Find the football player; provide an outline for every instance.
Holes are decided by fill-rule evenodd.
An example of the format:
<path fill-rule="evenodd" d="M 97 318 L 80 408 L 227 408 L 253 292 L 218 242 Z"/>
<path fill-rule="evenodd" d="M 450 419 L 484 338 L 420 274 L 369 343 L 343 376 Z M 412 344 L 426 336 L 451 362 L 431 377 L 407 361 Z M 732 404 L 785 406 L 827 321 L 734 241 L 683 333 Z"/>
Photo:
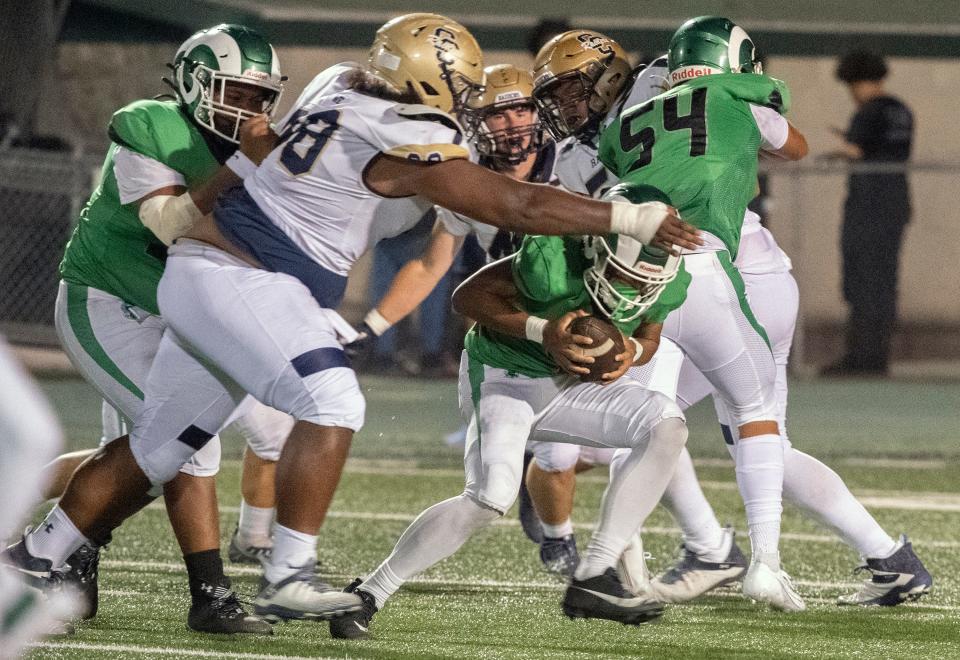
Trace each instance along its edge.
<path fill-rule="evenodd" d="M 699 235 L 662 203 L 601 202 L 576 197 L 549 187 L 516 182 L 473 164 L 455 114 L 483 86 L 482 55 L 467 29 L 440 15 L 419 13 L 397 17 L 378 30 L 367 66 L 343 63 L 318 74 L 279 125 L 279 143 L 258 167 L 241 153 L 231 162 L 246 181 L 220 197 L 212 215 L 199 219 L 172 245 L 156 296 L 167 327 L 150 373 L 144 409 L 128 440 L 115 440 L 76 472 L 63 498 L 47 518 L 71 523 L 55 529 L 49 545 L 56 566 L 91 537 L 100 539 L 152 500 L 157 487 L 171 480 L 190 457 L 205 446 L 247 393 L 298 420 L 284 446 L 277 469 L 277 515 L 272 556 L 265 566 L 266 585 L 255 600 L 255 612 L 271 618 L 327 619 L 363 606 L 357 595 L 335 591 L 315 576 L 316 539 L 340 476 L 353 433 L 362 426 L 365 402 L 342 346 L 357 336 L 332 310 L 340 303 L 350 266 L 377 240 L 411 228 L 434 203 L 485 222 L 530 233 L 621 233 L 670 250 L 698 246 Z"/>
<path fill-rule="evenodd" d="M 688 300 L 665 324 L 664 335 L 677 343 L 719 390 L 738 426 L 738 483 L 745 502 L 754 558 L 744 582 L 744 593 L 787 611 L 804 608 L 780 564 L 778 550 L 782 481 L 782 444 L 776 419 L 775 366 L 765 337 L 742 295 L 742 281 L 730 259 L 735 256 L 746 203 L 753 195 L 758 154 L 762 147 L 790 160 L 806 154 L 804 138 L 779 115 L 789 100 L 784 84 L 754 72 L 753 44 L 741 29 L 726 21 L 726 43 L 733 43 L 716 75 L 693 77 L 699 71 L 714 72 L 684 50 L 688 60 L 670 72 L 677 85 L 665 94 L 635 106 L 627 106 L 629 93 L 614 111 L 614 121 L 600 132 L 598 155 L 603 164 L 622 180 L 644 183 L 663 189 L 707 235 L 705 244 L 683 258 L 692 277 Z M 583 32 L 571 41 L 569 33 L 546 45 L 537 58 L 536 93 L 545 120 L 556 137 L 600 131 L 605 116 L 618 100 L 611 82 L 629 73 L 622 67 L 606 68 L 604 62 L 618 59 L 608 38 Z M 585 67 L 557 73 L 553 67 L 567 49 L 575 48 L 595 54 Z M 710 330 L 698 330 L 692 309 Z M 705 100 L 710 92 L 709 118 Z M 689 28 L 688 34 L 700 36 L 700 32 Z"/>
<path fill-rule="evenodd" d="M 477 323 L 466 336 L 460 379 L 461 412 L 470 421 L 465 452 L 466 486 L 463 493 L 422 511 L 401 536 L 391 554 L 366 580 L 357 579 L 348 589 L 362 597 L 363 609 L 330 622 L 334 638 L 365 638 L 373 616 L 406 581 L 457 551 L 478 530 L 505 514 L 517 496 L 527 439 L 635 449 L 614 471 L 602 504 L 600 522 L 563 598 L 563 610 L 573 618 L 602 618 L 634 624 L 659 617 L 663 607 L 647 593 L 632 593 L 620 580 L 616 567 L 627 543 L 659 499 L 686 438 L 686 427 L 677 405 L 661 394 L 649 391 L 634 379 L 620 378 L 632 364 L 647 362 L 657 349 L 660 327 L 667 314 L 682 303 L 689 277 L 679 266 L 679 258 L 644 246 L 626 235 L 591 238 L 527 236 L 516 254 L 483 268 L 454 293 L 454 308 Z M 603 375 L 604 382 L 581 382 L 577 377 L 593 359 L 579 352 L 592 340 L 571 334 L 570 323 L 589 309 L 608 318 L 623 333 L 625 349 L 617 358 L 618 369 Z M 639 202 L 667 200 L 659 192 L 644 186 L 622 186 L 611 191 L 611 197 Z"/>
<path fill-rule="evenodd" d="M 224 24 L 198 32 L 177 49 L 172 66 L 175 100 L 140 100 L 115 112 L 108 128 L 113 143 L 105 159 L 100 183 L 85 207 L 60 265 L 62 278 L 54 317 L 61 343 L 74 365 L 105 399 L 103 444 L 123 435 L 114 410 L 130 421 L 141 415 L 148 374 L 166 326 L 157 306 L 157 288 L 166 260 L 167 244 L 198 216 L 210 211 L 219 191 L 240 181 L 225 163 L 241 142 L 256 143 L 256 131 L 266 134 L 266 118 L 280 97 L 282 78 L 275 50 L 262 36 L 246 27 Z M 270 625 L 245 613 L 223 574 L 214 476 L 219 468 L 220 442 L 215 439 L 194 455 L 163 489 L 168 512 L 186 563 L 192 602 L 187 618 L 189 627 L 204 633 L 270 633 Z M 259 524 L 259 553 L 268 551 L 272 508 L 257 507 L 268 515 L 252 515 L 246 498 L 273 501 L 271 471 L 293 419 L 250 400 L 238 425 L 258 458 L 246 460 L 245 482 L 266 482 L 259 490 L 245 488 L 240 520 L 255 518 Z M 83 544 L 67 560 L 67 578 L 79 584 L 87 598 L 86 619 L 96 615 L 99 548 L 107 536 Z M 63 455 L 53 466 L 53 483 L 45 495 L 59 498 L 75 468 L 96 450 Z M 31 570 L 59 572 L 62 564 L 52 562 L 43 535 L 29 537 L 22 548 L 36 559 Z"/>

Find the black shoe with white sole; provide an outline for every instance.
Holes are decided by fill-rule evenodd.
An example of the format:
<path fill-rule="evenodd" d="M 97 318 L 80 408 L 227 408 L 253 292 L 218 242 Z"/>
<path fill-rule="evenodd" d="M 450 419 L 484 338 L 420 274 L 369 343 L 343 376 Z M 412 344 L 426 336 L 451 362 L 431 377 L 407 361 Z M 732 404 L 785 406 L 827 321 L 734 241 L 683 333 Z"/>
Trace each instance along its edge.
<path fill-rule="evenodd" d="M 857 572 L 865 570 L 871 572 L 871 578 L 864 582 L 860 590 L 855 594 L 839 598 L 837 604 L 844 605 L 877 606 L 895 606 L 910 600 L 917 600 L 930 591 L 934 580 L 913 550 L 912 545 L 905 534 L 900 536 L 898 550 L 887 558 L 867 558 L 866 563 L 858 568 Z"/>
<path fill-rule="evenodd" d="M 583 580 L 573 578 L 566 591 L 562 604 L 563 612 L 571 618 L 595 618 L 612 620 L 628 625 L 638 625 L 659 618 L 663 613 L 663 605 L 650 594 L 633 594 L 624 587 L 615 568 L 608 568 L 603 574 Z"/>
<path fill-rule="evenodd" d="M 330 623 L 330 633 L 333 638 L 342 639 L 365 639 L 369 637 L 369 627 L 372 619 L 378 610 L 373 596 L 367 592 L 360 590 L 359 587 L 362 583 L 361 579 L 357 577 L 344 591 L 348 593 L 355 593 L 363 602 L 361 609 L 353 613 L 332 619 Z"/>
<path fill-rule="evenodd" d="M 200 594 L 194 601 L 188 613 L 188 627 L 197 632 L 216 634 L 241 634 L 272 635 L 272 627 L 268 622 L 258 616 L 248 613 L 243 607 L 236 593 L 230 589 L 229 580 L 224 584 L 214 585 L 203 583 L 200 587 Z"/>

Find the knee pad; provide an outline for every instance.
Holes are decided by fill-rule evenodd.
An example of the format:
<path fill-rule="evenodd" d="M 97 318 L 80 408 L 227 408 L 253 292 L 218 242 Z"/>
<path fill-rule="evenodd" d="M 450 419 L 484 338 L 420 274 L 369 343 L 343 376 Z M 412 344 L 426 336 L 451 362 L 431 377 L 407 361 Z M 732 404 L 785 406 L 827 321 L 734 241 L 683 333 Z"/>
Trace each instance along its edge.
<path fill-rule="evenodd" d="M 512 469 L 508 465 L 496 463 L 488 466 L 486 474 L 482 480 L 469 483 L 465 486 L 464 495 L 482 507 L 500 516 L 504 515 L 514 503 L 519 493 L 520 481 L 520 468 Z"/>
<path fill-rule="evenodd" d="M 195 453 L 201 450 L 215 435 L 194 426 L 190 426 L 175 438 L 157 441 L 147 437 L 136 427 L 130 436 L 130 448 L 136 462 L 153 485 L 159 486 L 173 479 Z M 219 461 L 219 443 L 215 454 Z"/>
<path fill-rule="evenodd" d="M 219 471 L 221 456 L 221 444 L 219 436 L 214 436 L 199 450 L 192 455 L 181 467 L 179 471 L 186 474 L 196 477 L 208 477 L 215 476 Z"/>
<path fill-rule="evenodd" d="M 288 414 L 274 409 L 256 402 L 247 412 L 238 418 L 234 424 L 245 440 L 252 452 L 261 459 L 274 462 L 278 461 L 284 445 L 295 423 L 294 419 Z"/>
<path fill-rule="evenodd" d="M 531 446 L 538 468 L 544 471 L 554 473 L 567 471 L 575 467 L 581 455 L 583 448 L 579 445 L 555 442 L 533 442 Z"/>
<path fill-rule="evenodd" d="M 295 379 L 296 387 L 285 386 L 277 388 L 276 396 L 267 404 L 277 409 L 287 412 L 295 419 L 309 422 L 322 426 L 330 426 L 347 428 L 355 432 L 360 430 L 364 424 L 365 410 L 365 401 L 353 370 L 346 367 L 335 367 L 302 377 L 291 371 Z"/>

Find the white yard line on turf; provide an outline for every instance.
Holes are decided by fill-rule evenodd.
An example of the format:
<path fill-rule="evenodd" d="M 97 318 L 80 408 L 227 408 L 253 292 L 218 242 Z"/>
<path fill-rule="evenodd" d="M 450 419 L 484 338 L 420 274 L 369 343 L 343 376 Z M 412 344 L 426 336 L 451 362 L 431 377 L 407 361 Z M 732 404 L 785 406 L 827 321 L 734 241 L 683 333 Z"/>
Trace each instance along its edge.
<path fill-rule="evenodd" d="M 108 644 L 77 642 L 48 642 L 33 643 L 29 646 L 36 648 L 87 651 L 99 651 L 119 654 L 126 653 L 184 657 L 223 658 L 242 660 L 332 660 L 332 657 L 279 655 L 214 651 L 168 647 L 152 647 L 124 644 Z"/>
<path fill-rule="evenodd" d="M 330 518 L 350 520 L 362 520 L 409 523 L 419 514 L 390 512 L 331 511 L 326 515 Z M 842 543 L 836 536 L 815 534 L 782 532 L 781 536 L 784 540 L 820 543 Z M 960 541 L 924 540 L 911 539 L 914 546 L 926 548 L 960 548 Z M 677 527 L 644 527 L 643 532 L 647 534 L 674 536 L 679 538 L 680 531 Z M 514 518 L 501 518 L 493 522 L 493 526 L 519 527 L 521 522 Z M 239 513 L 239 507 L 220 506 L 221 513 Z M 592 523 L 581 523 L 576 526 L 585 531 L 593 530 L 596 526 Z M 154 503 L 148 506 L 148 510 L 165 511 L 163 504 Z"/>

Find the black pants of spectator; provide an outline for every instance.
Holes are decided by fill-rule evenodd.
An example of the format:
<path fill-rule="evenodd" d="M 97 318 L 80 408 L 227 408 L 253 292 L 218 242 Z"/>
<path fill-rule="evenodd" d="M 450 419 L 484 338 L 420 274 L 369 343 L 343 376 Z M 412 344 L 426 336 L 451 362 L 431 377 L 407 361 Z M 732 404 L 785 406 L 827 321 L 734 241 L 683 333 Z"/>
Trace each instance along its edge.
<path fill-rule="evenodd" d="M 887 372 L 891 340 L 896 319 L 898 268 L 903 235 L 910 213 L 901 211 L 888 215 L 875 206 L 871 214 L 857 208 L 851 209 L 848 201 L 842 232 L 841 242 L 843 261 L 843 295 L 849 306 L 849 317 L 846 339 L 846 353 L 842 361 L 843 365 L 852 371 L 868 371 Z"/>

